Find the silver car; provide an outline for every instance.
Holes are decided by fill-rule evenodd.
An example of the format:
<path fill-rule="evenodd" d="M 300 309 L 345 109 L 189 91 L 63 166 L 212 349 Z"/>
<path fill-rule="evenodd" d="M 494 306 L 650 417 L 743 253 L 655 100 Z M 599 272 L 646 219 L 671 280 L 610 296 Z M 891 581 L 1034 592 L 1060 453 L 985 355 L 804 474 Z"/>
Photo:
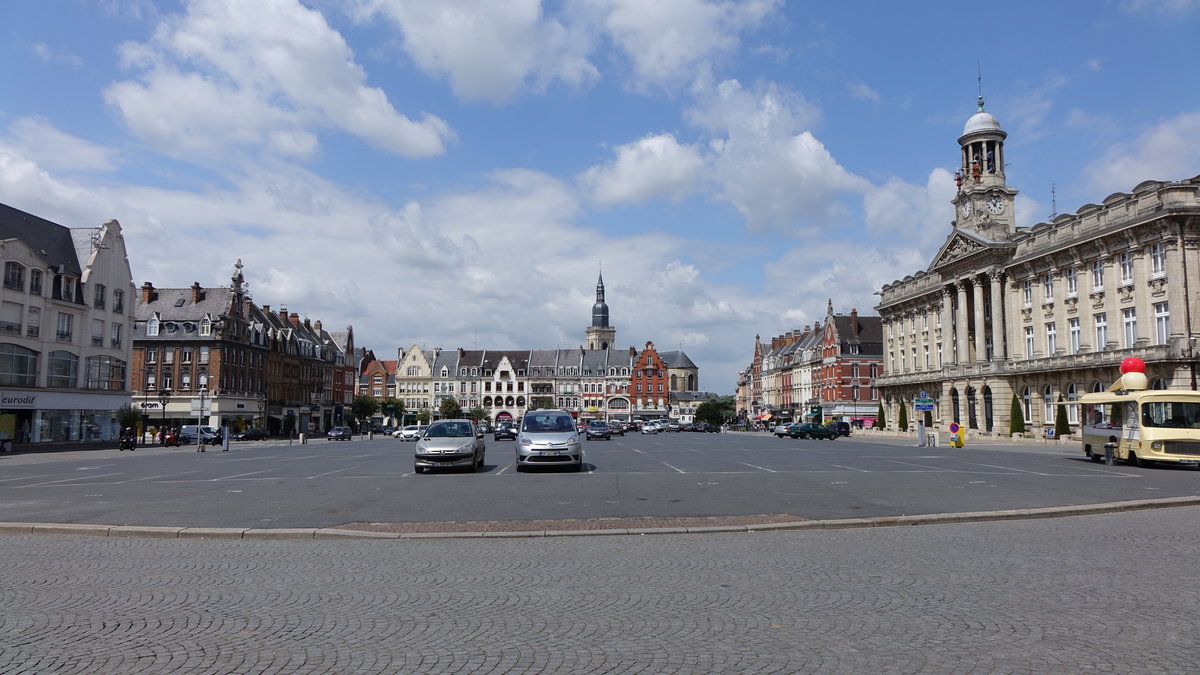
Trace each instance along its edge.
<path fill-rule="evenodd" d="M 414 453 L 414 472 L 423 473 L 426 469 L 467 467 L 473 472 L 484 467 L 485 443 L 482 434 L 471 420 L 463 419 L 449 419 L 435 422 L 427 428 L 418 440 Z"/>
<path fill-rule="evenodd" d="M 564 410 L 537 410 L 526 413 L 522 421 L 516 440 L 516 470 L 520 472 L 531 466 L 567 466 L 576 471 L 583 470 L 583 450 L 575 420 Z"/>

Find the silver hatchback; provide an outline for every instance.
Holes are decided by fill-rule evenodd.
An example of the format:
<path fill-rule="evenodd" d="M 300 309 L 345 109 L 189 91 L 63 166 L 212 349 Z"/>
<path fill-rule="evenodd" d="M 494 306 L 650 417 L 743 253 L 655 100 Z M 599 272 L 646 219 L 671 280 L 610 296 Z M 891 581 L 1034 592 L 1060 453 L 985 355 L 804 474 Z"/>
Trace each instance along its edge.
<path fill-rule="evenodd" d="M 418 440 L 414 453 L 414 472 L 423 473 L 426 469 L 445 468 L 468 468 L 473 472 L 484 467 L 485 445 L 482 434 L 471 420 L 463 419 L 439 420 L 428 427 Z"/>
<path fill-rule="evenodd" d="M 566 466 L 575 471 L 583 470 L 583 450 L 575 420 L 564 410 L 537 410 L 527 412 L 522 421 L 516 441 L 516 470 L 520 472 L 531 466 Z"/>

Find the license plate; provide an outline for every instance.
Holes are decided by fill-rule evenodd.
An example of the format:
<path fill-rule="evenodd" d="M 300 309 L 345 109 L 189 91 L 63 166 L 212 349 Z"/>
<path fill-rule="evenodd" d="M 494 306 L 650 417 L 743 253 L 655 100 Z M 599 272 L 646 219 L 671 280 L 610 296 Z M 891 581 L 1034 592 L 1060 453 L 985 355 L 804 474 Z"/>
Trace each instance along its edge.
<path fill-rule="evenodd" d="M 537 456 L 545 457 L 552 456 L 561 456 L 562 453 L 557 451 L 537 451 Z"/>
<path fill-rule="evenodd" d="M 434 462 L 433 461 L 432 466 L 437 467 L 449 467 L 453 465 L 453 463 L 449 462 Z"/>
<path fill-rule="evenodd" d="M 1177 460 L 1177 463 L 1187 465 L 1195 465 L 1200 464 L 1200 460 L 1192 459 L 1186 460 Z"/>

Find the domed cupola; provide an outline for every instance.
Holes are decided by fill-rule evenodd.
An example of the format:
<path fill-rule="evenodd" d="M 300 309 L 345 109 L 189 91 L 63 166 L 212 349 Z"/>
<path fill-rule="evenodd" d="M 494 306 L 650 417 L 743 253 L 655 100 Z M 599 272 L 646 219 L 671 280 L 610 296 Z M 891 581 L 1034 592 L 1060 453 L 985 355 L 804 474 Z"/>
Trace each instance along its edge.
<path fill-rule="evenodd" d="M 1007 135 L 1003 130 L 994 115 L 985 111 L 983 98 L 981 94 L 978 99 L 978 111 L 969 118 L 964 127 L 963 134 L 958 140 L 961 148 L 961 178 L 967 189 L 973 186 L 986 188 L 1005 184 L 1004 175 L 1004 141 Z"/>

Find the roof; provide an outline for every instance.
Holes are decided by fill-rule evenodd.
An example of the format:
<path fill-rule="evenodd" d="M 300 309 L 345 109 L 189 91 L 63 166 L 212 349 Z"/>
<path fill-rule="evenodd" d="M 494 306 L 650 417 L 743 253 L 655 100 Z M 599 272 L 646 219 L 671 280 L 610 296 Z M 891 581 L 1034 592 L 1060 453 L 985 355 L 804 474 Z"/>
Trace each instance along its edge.
<path fill-rule="evenodd" d="M 673 350 L 669 351 L 659 352 L 659 356 L 669 368 L 684 368 L 697 369 L 696 364 L 681 350 Z"/>
<path fill-rule="evenodd" d="M 23 242 L 36 254 L 43 258 L 47 267 L 63 266 L 65 274 L 79 277 L 82 273 L 81 267 L 71 229 L 0 203 L 0 239 L 17 239 Z"/>

